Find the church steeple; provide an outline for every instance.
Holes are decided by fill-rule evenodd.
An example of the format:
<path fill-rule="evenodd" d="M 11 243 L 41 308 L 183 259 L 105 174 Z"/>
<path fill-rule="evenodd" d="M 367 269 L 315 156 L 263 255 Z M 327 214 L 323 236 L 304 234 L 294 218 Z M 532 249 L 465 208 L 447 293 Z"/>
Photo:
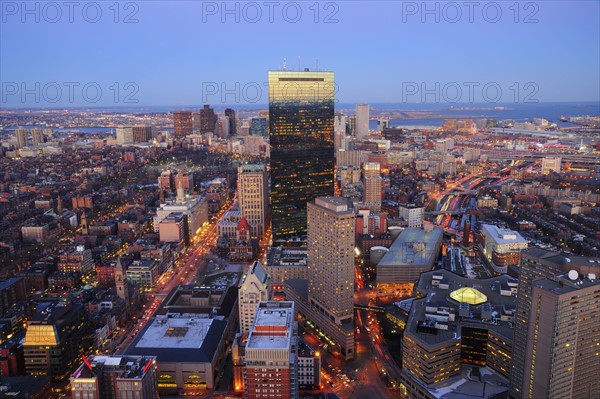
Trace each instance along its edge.
<path fill-rule="evenodd" d="M 61 197 L 59 193 L 57 200 L 57 209 L 56 207 L 57 214 L 62 214 L 63 210 L 62 198 Z"/>
<path fill-rule="evenodd" d="M 89 233 L 89 227 L 87 219 L 86 212 L 84 211 L 81 216 L 81 221 L 80 223 L 83 235 L 88 235 Z"/>
<path fill-rule="evenodd" d="M 180 203 L 185 201 L 185 194 L 182 182 L 180 181 L 178 182 L 177 191 L 177 202 L 181 202 Z"/>
<path fill-rule="evenodd" d="M 117 295 L 125 301 L 126 306 L 130 305 L 129 304 L 129 299 L 126 274 L 125 268 L 122 263 L 121 258 L 119 257 L 115 266 L 115 283 L 116 287 Z"/>

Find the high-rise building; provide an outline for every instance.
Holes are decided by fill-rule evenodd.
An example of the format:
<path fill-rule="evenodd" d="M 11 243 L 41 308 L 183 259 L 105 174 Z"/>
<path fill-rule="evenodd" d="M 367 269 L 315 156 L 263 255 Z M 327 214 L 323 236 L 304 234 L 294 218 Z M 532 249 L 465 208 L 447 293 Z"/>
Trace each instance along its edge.
<path fill-rule="evenodd" d="M 356 104 L 356 137 L 361 138 L 367 137 L 369 134 L 369 124 L 370 112 L 368 104 Z"/>
<path fill-rule="evenodd" d="M 224 112 L 225 116 L 229 118 L 229 136 L 233 136 L 237 134 L 236 123 L 236 117 L 235 112 L 234 110 L 230 108 L 226 108 Z"/>
<path fill-rule="evenodd" d="M 187 221 L 187 216 L 180 212 L 173 212 L 165 218 L 159 223 L 159 241 L 164 242 L 185 243 L 186 247 L 190 243 L 189 230 L 189 225 Z"/>
<path fill-rule="evenodd" d="M 348 119 L 346 115 L 342 113 L 336 113 L 334 121 L 334 150 L 337 157 L 338 150 L 343 149 L 346 136 Z"/>
<path fill-rule="evenodd" d="M 531 292 L 531 305 L 528 323 L 528 333 L 526 341 L 524 377 L 521 397 L 530 399 L 539 398 L 600 398 L 600 329 L 599 316 L 600 280 L 593 274 L 582 275 L 575 269 L 565 273 L 541 280 L 534 281 Z"/>
<path fill-rule="evenodd" d="M 251 135 L 260 136 L 266 136 L 267 134 L 267 118 L 263 117 L 256 117 L 251 119 L 250 126 L 250 133 Z"/>
<path fill-rule="evenodd" d="M 201 110 L 200 108 L 199 115 L 199 125 L 200 133 L 214 132 L 215 128 L 218 118 L 213 109 L 206 103 Z"/>
<path fill-rule="evenodd" d="M 17 128 L 15 132 L 16 139 L 17 143 L 17 148 L 22 148 L 26 146 L 27 146 L 27 140 L 29 133 L 27 129 L 23 128 Z"/>
<path fill-rule="evenodd" d="M 67 384 L 69 377 L 77 366 L 79 355 L 89 348 L 83 348 L 86 324 L 84 318 L 84 305 L 61 301 L 46 301 L 37 304 L 34 316 L 29 319 L 25 337 L 23 344 L 26 372 L 30 375 L 47 375 L 51 377 L 53 388 L 61 389 Z"/>
<path fill-rule="evenodd" d="M 39 145 L 44 143 L 44 130 L 39 128 L 33 128 L 31 131 L 32 138 L 33 142 L 33 145 Z"/>
<path fill-rule="evenodd" d="M 71 377 L 72 399 L 127 399 L 131 398 L 158 399 L 158 393 L 156 369 L 156 357 L 152 356 L 91 356 L 87 358 L 83 357 L 83 362 Z"/>
<path fill-rule="evenodd" d="M 316 311 L 326 315 L 328 320 L 337 325 L 353 325 L 354 287 L 354 244 L 355 216 L 347 199 L 336 197 L 319 197 L 308 204 L 308 243 L 307 247 L 308 281 L 308 297 L 309 303 Z M 351 347 L 345 342 L 339 342 L 344 356 L 353 356 L 353 341 Z M 329 326 L 319 326 L 327 333 Z"/>
<path fill-rule="evenodd" d="M 177 111 L 173 112 L 174 134 L 176 137 L 180 137 L 192 134 L 193 130 L 192 113 L 191 111 Z"/>
<path fill-rule="evenodd" d="M 294 303 L 290 301 L 261 301 L 258 305 L 255 318 L 248 339 L 245 350 L 244 382 L 245 388 L 245 399 L 261 399 L 265 398 L 282 399 L 295 399 L 299 398 L 298 383 L 298 364 L 296 342 L 296 334 L 294 312 Z"/>
<path fill-rule="evenodd" d="M 167 199 L 157 210 L 153 222 L 154 231 L 158 232 L 159 223 L 173 212 L 180 212 L 186 215 L 189 225 L 189 233 L 190 237 L 194 237 L 202 225 L 208 221 L 208 205 L 206 199 L 198 195 L 186 195 L 181 181 L 177 188 L 177 195 L 176 199 Z"/>
<path fill-rule="evenodd" d="M 379 212 L 381 209 L 382 179 L 380 173 L 380 165 L 376 162 L 368 162 L 363 165 L 363 185 L 364 189 L 363 194 L 363 201 L 370 211 Z"/>
<path fill-rule="evenodd" d="M 248 271 L 243 277 L 238 293 L 239 320 L 240 326 L 240 331 L 243 335 L 247 335 L 250 331 L 255 317 L 257 306 L 260 301 L 267 301 L 271 299 L 271 280 L 264 267 L 256 260 L 250 267 Z"/>
<path fill-rule="evenodd" d="M 544 157 L 542 159 L 541 174 L 546 175 L 553 171 L 558 172 L 560 172 L 561 168 L 561 157 Z"/>
<path fill-rule="evenodd" d="M 332 196 L 334 192 L 334 156 L 333 133 L 334 109 L 334 72 L 313 72 L 306 71 L 270 71 L 268 76 L 269 84 L 269 130 L 271 150 L 271 199 L 273 234 L 274 241 L 306 233 L 306 203 L 320 196 Z"/>
<path fill-rule="evenodd" d="M 423 226 L 424 218 L 424 208 L 425 207 L 410 203 L 399 204 L 399 216 L 403 218 L 407 223 L 407 228 L 417 228 Z"/>
<path fill-rule="evenodd" d="M 218 137 L 223 138 L 227 138 L 229 137 L 230 127 L 230 119 L 226 116 L 221 116 L 217 118 L 217 120 L 214 132 Z"/>
<path fill-rule="evenodd" d="M 246 219 L 250 226 L 251 230 L 251 235 L 255 238 L 260 238 L 264 234 L 268 209 L 268 186 L 267 173 L 264 165 L 260 164 L 245 164 L 238 167 L 238 176 L 237 185 L 239 205 L 242 215 Z"/>
<path fill-rule="evenodd" d="M 152 126 L 144 125 L 134 125 L 132 128 L 132 136 L 133 142 L 142 143 L 150 141 L 153 137 L 153 130 Z"/>
<path fill-rule="evenodd" d="M 597 321 L 600 316 L 597 305 L 589 305 L 588 283 L 581 283 L 582 295 L 578 299 L 578 290 L 559 279 L 553 294 L 548 288 L 550 283 L 537 284 L 545 279 L 566 274 L 572 269 L 582 275 L 600 274 L 600 259 L 593 259 L 582 257 L 573 257 L 567 258 L 556 252 L 533 247 L 525 250 L 521 253 L 521 263 L 519 269 L 519 277 L 510 381 L 511 387 L 510 395 L 514 398 L 561 397 L 593 397 L 584 395 L 572 396 L 575 382 L 586 381 L 583 385 L 594 386 L 580 362 L 579 369 L 566 363 L 576 364 L 572 350 L 584 359 L 585 346 L 579 342 L 578 333 L 584 333 L 580 336 L 586 340 L 586 346 L 595 341 L 596 348 L 594 354 L 598 351 L 600 340 L 598 328 L 588 327 L 589 319 Z M 565 360 L 564 368 L 552 370 L 554 374 L 550 388 L 555 395 L 540 395 L 543 384 L 550 384 L 548 366 L 556 367 L 558 358 Z M 594 317 L 590 317 L 580 305 L 590 306 L 595 312 Z M 538 306 L 543 297 L 547 299 L 543 309 Z M 565 336 L 570 336 L 574 342 L 564 342 Z M 566 389 L 560 393 L 553 390 L 559 387 Z M 541 319 L 550 325 L 541 327 Z M 540 375 L 538 370 L 547 370 Z M 535 347 L 535 358 L 531 358 Z M 555 315 L 549 315 L 553 308 Z M 555 329 L 550 333 L 547 328 Z M 551 362 L 549 356 L 555 356 Z M 596 356 L 596 368 L 599 363 Z M 598 380 L 596 371 L 595 384 Z M 536 370 L 531 370 L 532 364 Z M 537 345 L 533 346 L 534 339 Z"/>
<path fill-rule="evenodd" d="M 509 229 L 487 224 L 481 224 L 481 231 L 483 254 L 496 272 L 501 273 L 508 273 L 508 266 L 520 264 L 521 251 L 528 247 L 528 242 L 517 232 Z"/>
<path fill-rule="evenodd" d="M 116 130 L 116 138 L 117 144 L 133 143 L 133 137 L 133 129 L 130 127 L 117 127 Z"/>
<path fill-rule="evenodd" d="M 414 288 L 417 298 L 412 302 L 407 320 L 402 322 L 404 329 L 402 343 L 402 371 L 400 375 L 400 398 L 431 399 L 447 397 L 468 397 L 475 392 L 482 398 L 506 397 L 510 368 L 515 298 L 517 280 L 506 275 L 490 279 L 478 279 L 460 276 L 448 270 L 443 269 L 421 273 Z M 475 371 L 486 378 L 465 378 L 466 374 Z M 449 395 L 438 394 L 447 388 Z"/>

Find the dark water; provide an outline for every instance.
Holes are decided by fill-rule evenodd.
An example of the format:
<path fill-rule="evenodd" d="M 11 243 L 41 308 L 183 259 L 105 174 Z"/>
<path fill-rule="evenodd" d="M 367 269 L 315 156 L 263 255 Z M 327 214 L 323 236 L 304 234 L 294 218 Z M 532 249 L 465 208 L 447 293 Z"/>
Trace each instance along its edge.
<path fill-rule="evenodd" d="M 390 112 L 399 110 L 406 113 L 417 112 L 417 119 L 391 119 L 391 126 L 405 126 L 424 125 L 441 126 L 444 119 L 486 119 L 503 120 L 510 119 L 519 122 L 528 121 L 535 117 L 547 119 L 551 122 L 557 123 L 559 127 L 575 126 L 573 124 L 559 121 L 561 116 L 600 115 L 600 102 L 582 102 L 580 103 L 546 103 L 524 104 L 474 104 L 456 105 L 452 108 L 445 104 L 415 104 L 411 106 L 407 104 L 371 104 L 371 117 L 377 114 Z M 376 128 L 377 121 L 370 121 L 370 128 Z M 427 119 L 422 113 L 427 112 L 431 117 Z M 411 115 L 403 115 L 409 118 Z"/>

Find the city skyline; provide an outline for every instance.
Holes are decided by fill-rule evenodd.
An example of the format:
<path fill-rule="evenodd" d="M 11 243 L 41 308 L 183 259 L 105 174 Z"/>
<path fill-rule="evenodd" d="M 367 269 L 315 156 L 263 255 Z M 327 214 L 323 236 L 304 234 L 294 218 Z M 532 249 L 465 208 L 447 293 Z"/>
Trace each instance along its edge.
<path fill-rule="evenodd" d="M 600 399 L 600 0 L 396 1 L 163 1 L 64 2 L 0 0 L 0 391 L 8 396 L 47 399 L 167 399 L 177 397 L 268 399 L 451 399 L 471 397 L 514 399 L 563 398 Z"/>
<path fill-rule="evenodd" d="M 209 103 L 218 104 L 251 104 L 268 102 L 266 69 L 283 69 L 285 58 L 288 70 L 334 70 L 337 74 L 336 99 L 342 102 L 422 102 L 419 94 L 440 84 L 439 95 L 463 104 L 485 100 L 481 89 L 487 84 L 497 84 L 503 93 L 499 101 L 519 103 L 531 99 L 545 102 L 560 101 L 598 101 L 600 82 L 598 2 L 552 2 L 480 3 L 472 9 L 459 2 L 455 8 L 440 3 L 398 2 L 375 2 L 366 7 L 361 2 L 281 3 L 269 19 L 269 8 L 258 2 L 257 18 L 250 7 L 236 2 L 169 3 L 169 7 L 160 2 L 122 3 L 110 9 L 108 5 L 70 10 L 59 4 L 58 10 L 36 4 L 29 13 L 20 3 L 3 2 L 0 47 L 0 68 L 2 72 L 2 107 L 53 106 L 111 106 Z M 257 60 L 256 43 L 262 43 L 269 37 L 269 55 Z M 473 83 L 479 84 L 470 100 L 469 91 Z M 202 40 L 208 32 L 218 40 Z M 299 19 L 294 17 L 295 4 L 299 4 Z M 236 51 L 221 51 L 232 44 Z M 457 85 L 463 90 L 460 96 L 455 92 Z M 214 54 L 209 63 L 204 54 Z M 575 74 L 572 59 L 578 60 Z M 38 100 L 30 91 L 38 91 Z M 369 26 L 357 30 L 354 26 Z"/>

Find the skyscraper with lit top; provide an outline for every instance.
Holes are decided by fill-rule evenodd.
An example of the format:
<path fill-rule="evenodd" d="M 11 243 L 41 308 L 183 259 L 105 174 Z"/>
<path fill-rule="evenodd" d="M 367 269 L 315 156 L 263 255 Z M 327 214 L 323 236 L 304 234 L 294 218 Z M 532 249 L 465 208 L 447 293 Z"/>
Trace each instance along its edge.
<path fill-rule="evenodd" d="M 306 203 L 320 196 L 332 196 L 334 192 L 334 147 L 333 136 L 334 114 L 334 72 L 310 71 L 306 69 L 302 71 L 270 71 L 268 75 L 269 85 L 269 131 L 271 150 L 271 203 L 274 241 L 287 239 L 291 236 L 302 236 L 306 234 Z"/>

